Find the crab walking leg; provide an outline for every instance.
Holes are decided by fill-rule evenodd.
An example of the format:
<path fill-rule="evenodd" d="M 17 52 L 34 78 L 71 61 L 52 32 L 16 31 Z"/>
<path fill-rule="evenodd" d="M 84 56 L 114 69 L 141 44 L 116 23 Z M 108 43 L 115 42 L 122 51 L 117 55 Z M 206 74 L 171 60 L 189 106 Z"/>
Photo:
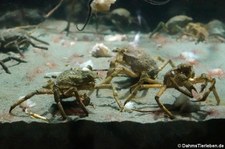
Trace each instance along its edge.
<path fill-rule="evenodd" d="M 164 22 L 160 22 L 157 26 L 152 32 L 149 37 L 151 38 L 154 34 L 161 31 L 162 30 L 168 31 L 167 30 L 167 28 L 165 23 Z"/>
<path fill-rule="evenodd" d="M 39 46 L 35 44 L 30 40 L 29 39 L 27 40 L 33 47 L 45 50 L 49 50 L 48 49 L 47 47 Z"/>
<path fill-rule="evenodd" d="M 49 118 L 48 120 L 47 118 L 40 115 L 32 112 L 27 109 L 25 109 L 24 112 L 33 118 L 44 120 L 44 121 L 49 122 Z"/>
<path fill-rule="evenodd" d="M 62 119 L 67 119 L 66 113 L 65 112 L 61 103 L 60 93 L 60 89 L 59 91 L 58 86 L 54 85 L 53 88 L 54 99 L 62 116 L 64 118 Z"/>
<path fill-rule="evenodd" d="M 11 113 L 11 112 L 15 107 L 19 105 L 23 102 L 29 99 L 35 95 L 44 94 L 50 94 L 54 93 L 50 90 L 45 89 L 41 88 L 42 89 L 36 90 L 28 94 L 22 98 L 20 99 L 10 107 L 9 113 Z"/>
<path fill-rule="evenodd" d="M 206 74 L 203 74 L 200 76 L 189 80 L 192 82 L 196 84 L 198 83 L 209 82 L 211 83 L 211 85 L 205 93 L 204 93 L 202 98 L 196 101 L 193 102 L 196 102 L 205 101 L 210 93 L 210 92 L 214 92 L 213 93 L 217 102 L 217 105 L 221 104 L 220 103 L 220 98 L 217 91 L 215 87 L 216 81 L 216 79 L 214 78 L 207 77 Z"/>
<path fill-rule="evenodd" d="M 106 78 L 101 84 L 107 84 L 111 82 L 113 78 L 117 76 L 119 74 L 125 74 L 133 78 L 135 78 L 139 76 L 132 71 L 124 66 L 121 65 L 117 68 L 115 68 L 111 71 L 113 72 L 109 74 Z"/>
<path fill-rule="evenodd" d="M 0 64 L 6 73 L 11 74 L 11 73 L 7 67 L 4 63 L 5 62 L 0 61 Z"/>
<path fill-rule="evenodd" d="M 96 96 L 99 97 L 99 89 L 112 89 L 112 85 L 110 84 L 100 84 L 95 86 L 96 92 Z"/>
<path fill-rule="evenodd" d="M 73 90 L 73 92 L 76 98 L 77 99 L 80 106 L 87 116 L 88 116 L 88 112 L 82 100 L 82 99 L 79 94 L 77 88 L 74 87 Z"/>
<path fill-rule="evenodd" d="M 124 108 L 123 107 L 119 100 L 118 93 L 116 90 L 115 86 L 112 84 L 111 84 L 113 92 L 113 95 L 116 102 L 119 107 L 120 110 Z"/>
<path fill-rule="evenodd" d="M 18 44 L 16 40 L 14 40 L 4 45 L 4 48 L 8 48 L 9 45 L 10 47 L 11 43 L 13 45 L 14 44 L 16 48 L 14 49 L 21 55 L 19 56 L 24 57 L 23 53 L 21 52 Z"/>
<path fill-rule="evenodd" d="M 34 40 L 46 45 L 49 45 L 49 43 L 39 39 L 33 36 L 28 36 Z"/>
<path fill-rule="evenodd" d="M 159 67 L 158 72 L 159 72 L 164 69 L 169 64 L 172 68 L 175 68 L 175 64 L 173 63 L 172 60 L 169 59 L 169 60 L 166 61 L 162 59 L 161 57 L 159 57 L 157 59 L 164 62 L 162 65 Z M 164 61 L 165 61 L 165 62 Z"/>
<path fill-rule="evenodd" d="M 0 60 L 0 64 L 5 71 L 7 73 L 11 74 L 11 73 L 7 67 L 4 63 L 10 61 L 10 60 L 14 60 L 18 62 L 19 63 L 23 63 L 21 62 L 25 63 L 27 62 L 19 58 L 13 57 L 9 56 L 11 57 L 8 57 L 2 60 Z"/>
<path fill-rule="evenodd" d="M 157 88 L 161 88 L 162 86 L 162 84 L 143 84 L 145 85 L 140 85 L 135 88 L 127 98 L 124 103 L 125 106 L 127 102 L 128 103 L 132 98 L 134 98 L 137 93 L 137 91 L 142 89 Z"/>
<path fill-rule="evenodd" d="M 138 75 L 134 73 L 134 72 L 127 68 L 121 65 L 121 66 L 118 67 L 120 68 L 115 68 L 111 71 L 113 72 L 109 74 L 108 75 L 100 84 L 95 86 L 96 90 L 97 88 L 96 94 L 98 97 L 99 89 L 108 88 L 106 89 L 111 89 L 111 85 L 112 86 L 110 82 L 111 82 L 113 78 L 119 74 L 125 74 L 133 78 L 139 77 L 137 76 Z"/>
<path fill-rule="evenodd" d="M 167 88 L 167 86 L 165 85 L 163 86 L 162 86 L 157 94 L 156 93 L 155 99 L 160 108 L 172 119 L 174 119 L 175 118 L 173 114 L 161 103 L 159 99 L 160 99 L 161 95 L 164 93 Z"/>
<path fill-rule="evenodd" d="M 155 80 L 148 78 L 146 77 L 148 76 L 144 76 L 144 78 L 142 78 L 137 82 L 139 83 L 137 83 L 133 86 L 132 87 L 132 88 L 135 87 L 134 90 L 133 88 L 131 93 L 127 98 L 124 103 L 125 106 L 127 102 L 128 102 L 133 98 L 134 98 L 137 93 L 138 90 L 143 89 L 154 88 L 158 88 L 162 87 L 162 84 Z M 150 84 L 146 84 L 146 87 L 144 83 L 146 82 Z"/>
<path fill-rule="evenodd" d="M 116 90 L 116 87 L 111 83 L 107 84 L 101 84 L 96 86 L 95 89 L 97 89 L 96 94 L 97 97 L 98 95 L 98 90 L 101 89 L 112 89 L 113 93 L 113 95 L 114 99 L 119 107 L 120 110 L 124 108 L 123 107 L 119 100 L 118 93 Z"/>

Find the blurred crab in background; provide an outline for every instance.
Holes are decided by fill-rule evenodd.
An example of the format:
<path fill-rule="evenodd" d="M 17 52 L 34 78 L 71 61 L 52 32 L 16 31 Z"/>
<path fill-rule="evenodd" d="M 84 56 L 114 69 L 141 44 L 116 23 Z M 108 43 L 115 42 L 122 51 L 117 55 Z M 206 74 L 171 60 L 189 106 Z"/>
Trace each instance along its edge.
<path fill-rule="evenodd" d="M 31 35 L 25 30 L 19 27 L 14 27 L 16 28 L 6 29 L 1 29 L 0 32 L 0 52 L 5 52 L 14 51 L 19 53 L 21 57 L 25 57 L 24 56 L 21 50 L 27 49 L 31 44 L 34 47 L 46 50 L 49 48 L 41 46 L 35 44 L 34 41 L 47 45 L 49 45 L 48 43 L 37 38 Z M 19 58 L 10 56 L 2 60 L 0 60 L 0 65 L 2 66 L 6 73 L 10 73 L 10 72 L 7 67 L 4 63 L 10 61 L 10 60 L 14 60 L 18 62 L 18 63 L 25 62 L 27 62 Z"/>
<path fill-rule="evenodd" d="M 90 103 L 90 99 L 86 93 L 82 94 L 83 95 L 79 94 L 80 89 L 81 90 L 86 90 L 93 91 L 95 86 L 95 79 L 97 78 L 97 74 L 94 72 L 90 70 L 83 70 L 80 68 L 72 68 L 74 69 L 64 71 L 57 77 L 55 81 L 49 80 L 47 84 L 41 88 L 34 91 L 21 98 L 15 103 L 11 106 L 9 111 L 11 114 L 11 112 L 14 108 L 35 95 L 48 94 L 52 94 L 54 95 L 54 99 L 61 114 L 63 119 L 67 119 L 67 116 L 61 103 L 64 98 L 75 97 L 78 104 L 85 114 L 85 116 L 88 116 L 88 112 L 85 106 L 86 106 Z M 27 114 L 29 114 L 33 117 L 48 121 L 48 119 L 35 113 L 30 112 Z"/>
<path fill-rule="evenodd" d="M 159 23 L 155 29 L 151 32 L 150 37 L 150 38 L 154 36 L 154 35 L 159 33 L 162 32 L 169 33 L 167 34 L 173 35 L 181 32 L 185 27 L 188 23 L 192 22 L 193 19 L 190 17 L 183 15 L 179 15 L 175 16 L 169 19 L 166 23 L 162 22 Z"/>
<path fill-rule="evenodd" d="M 125 103 L 132 99 L 136 94 L 136 93 L 140 86 L 144 84 L 144 83 L 151 84 L 161 84 L 156 79 L 159 72 L 168 64 L 170 64 L 172 68 L 174 65 L 171 60 L 164 61 L 163 59 L 159 58 L 158 59 L 164 63 L 159 67 L 158 66 L 155 60 L 149 55 L 142 50 L 131 47 L 129 48 L 116 49 L 117 54 L 114 58 L 110 63 L 110 67 L 107 73 L 106 77 L 100 84 L 96 85 L 96 89 L 107 88 L 113 88 L 113 93 L 114 97 L 121 111 L 124 107 L 121 104 L 118 98 L 117 92 L 116 92 L 113 84 L 112 83 L 112 79 L 120 75 L 124 75 L 130 78 L 138 79 L 139 81 L 138 83 L 133 85 L 131 89 L 132 90 L 133 90 L 131 94 L 126 99 Z M 98 94 L 98 89 L 97 91 L 97 96 Z"/>
<path fill-rule="evenodd" d="M 41 46 L 35 44 L 34 41 L 36 41 L 43 44 L 48 45 L 49 45 L 48 43 L 37 38 L 31 35 L 25 30 L 19 27 L 15 27 L 15 28 L 8 29 L 4 29 L 0 30 L 0 48 L 1 52 L 15 51 L 19 53 L 22 57 L 24 57 L 23 53 L 20 51 L 27 48 L 31 45 L 34 47 L 46 50 L 49 48 Z"/>
<path fill-rule="evenodd" d="M 197 44 L 199 42 L 205 41 L 208 38 L 209 34 L 207 29 L 206 26 L 200 23 L 195 23 L 191 22 L 194 20 L 192 18 L 184 15 L 179 15 L 169 19 L 166 23 L 162 22 L 160 22 L 150 35 L 150 38 L 159 33 L 162 32 L 168 33 L 170 35 L 174 35 L 179 34 L 178 39 L 184 36 L 185 35 L 192 38 L 192 39 L 196 40 Z"/>
<path fill-rule="evenodd" d="M 183 35 L 181 36 L 186 35 L 192 38 L 196 41 L 196 43 L 202 42 L 207 40 L 209 35 L 208 30 L 207 30 L 205 25 L 201 23 L 188 23 L 184 30 L 182 34 Z"/>

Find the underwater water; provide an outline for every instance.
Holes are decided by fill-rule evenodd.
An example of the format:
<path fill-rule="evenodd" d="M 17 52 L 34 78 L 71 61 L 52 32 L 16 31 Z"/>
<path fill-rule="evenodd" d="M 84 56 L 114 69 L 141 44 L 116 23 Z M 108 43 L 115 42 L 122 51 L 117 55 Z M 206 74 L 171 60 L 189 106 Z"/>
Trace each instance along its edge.
<path fill-rule="evenodd" d="M 81 2 L 69 0 L 62 0 L 58 2 L 43 2 L 43 3 L 23 1 L 12 2 L 8 1 L 2 3 L 0 22 L 1 30 L 1 73 L 2 79 L 1 96 L 2 104 L 1 120 L 10 122 L 23 120 L 28 121 L 34 121 L 39 120 L 30 118 L 28 111 L 32 111 L 51 120 L 55 114 L 60 117 L 60 112 L 57 107 L 51 108 L 55 100 L 73 102 L 67 105 L 66 114 L 83 117 L 82 119 L 98 121 L 135 121 L 143 123 L 170 120 L 167 116 L 174 117 L 168 112 L 161 110 L 155 101 L 156 96 L 160 94 L 163 85 L 168 87 L 160 96 L 161 105 L 165 104 L 168 111 L 172 110 L 178 119 L 197 120 L 205 120 L 213 118 L 223 118 L 223 86 L 225 74 L 223 64 L 224 55 L 223 55 L 225 31 L 224 18 L 222 11 L 222 1 L 213 3 L 200 1 L 184 1 L 180 2 L 174 1 L 157 1 L 131 1 L 129 5 L 125 5 L 126 1 L 107 1 L 103 4 L 97 1 Z M 49 80 L 53 80 L 60 96 L 71 87 L 77 88 L 79 96 L 92 91 L 93 87 L 83 87 L 88 83 L 82 75 L 80 80 L 67 80 L 72 76 L 61 75 L 64 80 L 60 81 L 54 77 L 67 70 L 78 67 L 82 68 L 91 65 L 94 72 L 98 72 L 98 78 L 94 79 L 96 88 L 100 88 L 98 97 L 95 91 L 88 95 L 95 108 L 87 105 L 79 107 L 80 103 L 74 103 L 73 93 L 68 93 L 69 99 L 55 98 L 53 85 L 47 89 L 42 87 L 46 85 Z M 182 79 L 177 79 L 179 86 L 166 84 L 163 80 L 178 77 L 186 73 L 185 68 L 181 68 L 181 72 L 166 76 L 167 72 L 178 71 L 178 65 L 189 64 L 196 75 L 191 77 L 186 74 L 186 78 L 193 86 L 188 88 Z M 148 79 L 158 80 L 158 87 L 150 87 L 143 91 L 136 89 L 131 93 L 132 87 L 145 72 L 149 73 Z M 29 97 L 27 101 L 17 105 L 11 109 L 14 116 L 8 114 L 10 107 L 24 96 L 38 89 L 43 89 Z M 159 72 L 158 70 L 166 60 L 171 60 L 174 64 L 174 68 L 168 65 Z M 115 91 L 118 95 L 118 105 L 111 87 L 100 87 L 112 83 Z M 108 69 L 125 69 L 129 70 L 119 72 L 117 77 Z M 143 85 L 157 86 L 157 83 L 144 81 Z M 209 95 L 201 102 L 191 102 L 202 99 L 209 91 Z M 128 50 L 123 53 L 114 51 L 119 48 L 121 50 Z M 188 97 L 181 95 L 186 89 Z M 115 57 L 119 56 L 124 56 L 121 60 Z M 163 61 L 158 60 L 157 57 L 161 57 Z M 71 85 L 57 85 L 62 83 Z M 204 90 L 199 86 L 205 86 Z M 124 108 L 125 112 L 119 112 Z M 138 120 L 134 118 L 137 114 Z M 196 80 L 191 82 L 191 78 Z M 214 86 L 214 77 L 216 81 Z M 180 90 L 176 87 L 183 88 Z M 192 91 L 195 87 L 196 91 Z M 216 106 L 220 101 L 220 105 Z"/>
<path fill-rule="evenodd" d="M 158 122 L 192 121 L 197 122 L 221 119 L 225 119 L 224 98 L 225 69 L 224 62 L 225 56 L 224 52 L 225 46 L 225 15 L 224 11 L 225 1 L 187 0 L 154 1 L 136 0 L 108 0 L 106 5 L 99 4 L 97 0 L 68 0 L 30 1 L 22 0 L 14 1 L 0 2 L 0 73 L 1 77 L 0 96 L 0 123 L 24 122 L 55 123 L 64 123 L 66 118 L 72 123 L 81 120 L 99 123 L 121 122 L 122 125 L 127 122 L 147 125 Z M 160 67 L 170 59 L 173 64 L 168 63 L 165 67 Z M 182 127 L 180 124 L 175 126 Z M 195 102 L 202 99 L 203 101 Z"/>

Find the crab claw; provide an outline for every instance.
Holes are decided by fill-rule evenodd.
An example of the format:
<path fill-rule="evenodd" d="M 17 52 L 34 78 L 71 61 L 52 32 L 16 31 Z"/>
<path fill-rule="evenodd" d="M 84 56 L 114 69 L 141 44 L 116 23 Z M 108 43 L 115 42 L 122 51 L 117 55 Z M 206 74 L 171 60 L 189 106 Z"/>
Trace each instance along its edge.
<path fill-rule="evenodd" d="M 195 90 L 191 90 L 191 92 L 193 96 L 194 100 L 193 98 L 191 101 L 196 102 L 200 100 L 201 98 L 202 100 L 202 93 L 199 93 Z"/>
<path fill-rule="evenodd" d="M 197 90 L 193 85 L 191 82 L 187 81 L 184 83 L 185 88 L 186 87 L 191 93 L 193 89 L 196 93 L 197 91 Z"/>

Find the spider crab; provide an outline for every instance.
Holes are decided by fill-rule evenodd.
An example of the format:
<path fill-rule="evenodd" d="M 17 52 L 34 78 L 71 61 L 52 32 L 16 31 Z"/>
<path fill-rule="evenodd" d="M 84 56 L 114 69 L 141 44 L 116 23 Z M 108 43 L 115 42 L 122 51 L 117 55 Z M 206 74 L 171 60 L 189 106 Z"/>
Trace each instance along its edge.
<path fill-rule="evenodd" d="M 192 90 L 193 92 L 193 90 L 197 92 L 196 88 L 194 86 L 195 84 L 202 83 L 200 93 L 203 93 L 203 96 L 196 100 L 194 101 L 196 102 L 205 101 L 210 93 L 213 92 L 214 95 L 218 106 L 220 102 L 220 98 L 218 94 L 215 86 L 216 82 L 216 79 L 214 78 L 209 77 L 205 74 L 204 73 L 197 77 L 195 77 L 195 74 L 193 70 L 193 66 L 189 64 L 179 64 L 178 66 L 170 70 L 165 74 L 163 82 L 163 85 L 157 85 L 155 86 L 160 88 L 160 89 L 156 95 L 155 98 L 156 101 L 160 107 L 171 119 L 175 118 L 173 114 L 160 102 L 160 98 L 167 89 L 172 88 L 176 89 L 177 90 L 191 98 L 193 98 Z M 208 83 L 212 84 L 206 89 Z"/>
<path fill-rule="evenodd" d="M 109 70 L 108 70 L 106 78 L 99 84 L 95 87 L 96 89 L 107 88 L 112 88 L 113 90 L 113 94 L 114 98 L 120 109 L 121 110 L 123 110 L 124 106 L 123 107 L 119 100 L 117 93 L 113 84 L 112 83 L 113 78 L 117 77 L 120 75 L 124 75 L 131 78 L 135 78 L 139 80 L 138 84 L 136 84 L 131 87 L 132 92 L 127 98 L 125 102 L 125 103 L 132 99 L 135 95 L 137 90 L 138 90 L 136 86 L 139 86 L 140 82 L 144 83 L 153 84 L 161 84 L 156 79 L 159 72 L 168 64 L 170 64 L 172 68 L 174 65 L 171 60 L 164 61 L 161 57 L 157 58 L 164 63 L 159 67 L 158 66 L 155 60 L 149 55 L 147 53 L 140 49 L 134 49 L 133 47 L 129 47 L 129 48 L 116 49 L 117 54 L 112 61 L 111 61 Z M 97 91 L 97 96 L 98 94 L 98 89 Z"/>
<path fill-rule="evenodd" d="M 93 71 L 85 71 L 80 68 L 72 68 L 74 69 L 64 71 L 57 77 L 55 81 L 50 80 L 47 84 L 41 88 L 30 93 L 25 96 L 24 96 L 11 106 L 9 112 L 11 113 L 12 110 L 23 102 L 29 99 L 35 95 L 46 94 L 52 94 L 54 95 L 54 99 L 62 116 L 63 119 L 67 119 L 67 116 L 65 112 L 61 103 L 62 99 L 71 97 L 75 97 L 78 102 L 79 105 L 87 116 L 88 112 L 84 105 L 89 105 L 90 99 L 85 92 L 83 95 L 79 94 L 79 90 L 90 90 L 90 91 L 94 90 L 95 82 L 95 78 L 97 78 L 97 74 Z M 40 119 L 47 120 L 47 118 L 45 118 L 37 114 L 35 114 L 31 112 L 27 113 L 32 116 Z"/>

